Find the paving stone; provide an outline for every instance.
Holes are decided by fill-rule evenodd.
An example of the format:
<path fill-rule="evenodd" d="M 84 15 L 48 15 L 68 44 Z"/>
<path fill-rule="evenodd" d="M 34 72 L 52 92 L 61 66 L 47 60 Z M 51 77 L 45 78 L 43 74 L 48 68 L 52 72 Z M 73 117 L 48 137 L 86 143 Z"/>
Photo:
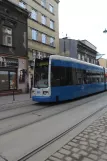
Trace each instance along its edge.
<path fill-rule="evenodd" d="M 102 154 L 101 158 L 107 160 L 107 154 Z"/>
<path fill-rule="evenodd" d="M 94 154 L 90 154 L 88 157 L 94 160 L 98 160 L 98 156 Z"/>
<path fill-rule="evenodd" d="M 87 156 L 89 154 L 85 151 L 81 150 L 79 153 L 80 155 Z"/>
<path fill-rule="evenodd" d="M 80 157 L 80 155 L 76 153 L 73 153 L 72 156 L 73 157 L 76 159 L 79 159 Z"/>
<path fill-rule="evenodd" d="M 82 161 L 93 161 L 93 160 L 85 157 Z"/>
<path fill-rule="evenodd" d="M 58 151 L 62 154 L 69 155 L 71 152 L 68 150 L 62 148 L 62 149 Z"/>
<path fill-rule="evenodd" d="M 73 142 L 69 142 L 68 145 L 70 145 L 74 147 L 77 147 L 79 145 Z"/>
<path fill-rule="evenodd" d="M 78 136 L 76 137 L 75 138 L 75 139 L 80 140 L 82 138 Z"/>
<path fill-rule="evenodd" d="M 97 160 L 100 161 L 105 161 L 107 160 L 101 159 Z"/>
<path fill-rule="evenodd" d="M 84 138 L 87 138 L 85 139 L 89 138 L 89 135 L 84 135 Z"/>
<path fill-rule="evenodd" d="M 77 152 L 81 149 L 75 148 L 73 148 L 72 151 L 76 153 Z"/>
<path fill-rule="evenodd" d="M 104 147 L 106 143 L 101 143 L 103 142 L 99 143 L 99 147 L 100 146 Z"/>
<path fill-rule="evenodd" d="M 81 133 L 82 134 L 79 134 L 80 137 L 85 135 Z"/>
<path fill-rule="evenodd" d="M 83 145 L 80 145 L 80 149 L 85 150 L 87 149 L 87 146 Z"/>
<path fill-rule="evenodd" d="M 106 143 L 107 141 L 101 138 L 98 138 L 97 141 L 101 142 Z"/>
<path fill-rule="evenodd" d="M 93 140 L 89 140 L 89 143 L 96 144 L 97 144 L 97 141 Z"/>
<path fill-rule="evenodd" d="M 99 147 L 99 150 L 104 152 L 105 148 L 106 147 Z"/>
<path fill-rule="evenodd" d="M 84 145 L 88 145 L 88 142 L 84 141 L 80 141 L 80 144 Z"/>
<path fill-rule="evenodd" d="M 80 140 L 82 141 L 86 141 L 86 138 L 82 138 L 82 136 Z"/>
<path fill-rule="evenodd" d="M 78 141 L 79 140 L 73 139 L 72 142 L 77 143 Z"/>
<path fill-rule="evenodd" d="M 72 161 L 74 160 L 70 157 L 66 157 L 65 160 L 66 161 Z"/>
<path fill-rule="evenodd" d="M 60 159 L 50 156 L 52 157 L 48 158 L 52 161 L 62 161 Z"/>
<path fill-rule="evenodd" d="M 71 146 L 67 145 L 66 144 L 63 148 L 67 150 L 70 150 L 71 148 Z"/>
<path fill-rule="evenodd" d="M 64 155 L 60 153 L 56 152 L 56 153 L 51 156 L 53 156 L 58 158 L 61 159 L 65 156 Z"/>
<path fill-rule="evenodd" d="M 90 143 L 90 147 L 97 148 L 98 146 L 99 145 L 91 144 Z"/>
<path fill-rule="evenodd" d="M 103 136 L 107 136 L 107 133 L 102 133 Z"/>

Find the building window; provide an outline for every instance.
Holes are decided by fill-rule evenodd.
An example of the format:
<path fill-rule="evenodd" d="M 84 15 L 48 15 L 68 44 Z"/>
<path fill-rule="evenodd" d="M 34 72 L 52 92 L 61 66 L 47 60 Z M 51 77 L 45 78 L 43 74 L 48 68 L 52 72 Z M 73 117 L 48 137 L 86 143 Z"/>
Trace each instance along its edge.
<path fill-rule="evenodd" d="M 81 55 L 79 53 L 78 55 L 78 59 L 80 60 L 81 59 Z"/>
<path fill-rule="evenodd" d="M 31 16 L 32 19 L 37 20 L 37 11 L 32 9 Z"/>
<path fill-rule="evenodd" d="M 26 9 L 26 3 L 22 1 L 19 1 L 19 6 L 25 9 Z"/>
<path fill-rule="evenodd" d="M 12 29 L 8 27 L 4 26 L 3 29 L 3 45 L 10 46 L 12 46 Z"/>
<path fill-rule="evenodd" d="M 89 64 L 89 57 L 87 55 L 87 61 Z"/>
<path fill-rule="evenodd" d="M 38 32 L 36 30 L 32 29 L 32 38 L 33 40 L 37 40 L 38 34 Z"/>
<path fill-rule="evenodd" d="M 85 60 L 85 56 L 83 54 L 82 56 L 82 60 L 84 61 Z"/>
<path fill-rule="evenodd" d="M 95 58 L 93 61 L 95 65 L 96 63 Z"/>
<path fill-rule="evenodd" d="M 46 25 L 46 16 L 44 15 L 42 15 L 42 24 Z"/>
<path fill-rule="evenodd" d="M 46 43 L 46 35 L 44 34 L 42 34 L 42 43 Z"/>
<path fill-rule="evenodd" d="M 50 37 L 50 45 L 53 46 L 54 46 L 54 41 L 56 40 L 52 37 Z"/>
<path fill-rule="evenodd" d="M 46 0 L 41 0 L 41 5 L 46 8 Z"/>
<path fill-rule="evenodd" d="M 50 3 L 49 5 L 49 9 L 51 13 L 54 13 L 54 8 Z"/>
<path fill-rule="evenodd" d="M 54 29 L 54 21 L 52 20 L 50 20 L 50 28 L 53 29 Z"/>

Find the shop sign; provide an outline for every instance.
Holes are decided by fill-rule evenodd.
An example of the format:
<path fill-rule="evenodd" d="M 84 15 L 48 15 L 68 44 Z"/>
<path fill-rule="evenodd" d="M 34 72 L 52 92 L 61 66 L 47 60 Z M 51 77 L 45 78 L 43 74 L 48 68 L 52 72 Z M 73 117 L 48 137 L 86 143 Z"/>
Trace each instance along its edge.
<path fill-rule="evenodd" d="M 18 67 L 18 59 L 10 58 L 4 57 L 0 57 L 0 66 L 3 67 Z"/>

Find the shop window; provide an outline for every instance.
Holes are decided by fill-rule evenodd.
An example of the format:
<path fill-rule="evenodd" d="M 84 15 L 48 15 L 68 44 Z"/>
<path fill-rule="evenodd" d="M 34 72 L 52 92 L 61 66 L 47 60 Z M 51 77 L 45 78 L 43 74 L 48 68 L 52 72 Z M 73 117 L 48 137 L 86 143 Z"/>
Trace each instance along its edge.
<path fill-rule="evenodd" d="M 9 90 L 9 78 L 8 71 L 0 71 L 0 91 L 7 90 Z"/>
<path fill-rule="evenodd" d="M 9 72 L 9 74 L 10 80 L 9 78 L 10 82 L 10 89 L 16 89 L 17 87 L 17 82 L 16 84 L 17 80 L 16 82 L 17 79 L 16 72 Z"/>

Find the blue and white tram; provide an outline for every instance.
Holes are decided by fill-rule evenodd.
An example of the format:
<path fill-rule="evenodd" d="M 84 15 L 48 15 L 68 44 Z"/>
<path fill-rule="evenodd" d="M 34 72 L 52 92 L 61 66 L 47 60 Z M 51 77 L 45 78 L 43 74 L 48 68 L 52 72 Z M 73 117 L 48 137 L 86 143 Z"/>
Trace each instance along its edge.
<path fill-rule="evenodd" d="M 32 90 L 32 100 L 38 102 L 53 102 L 60 101 L 69 100 L 73 99 L 99 92 L 104 91 L 107 86 L 105 88 L 105 76 L 104 78 L 105 73 L 105 69 L 102 67 L 92 64 L 78 60 L 72 58 L 55 55 L 51 55 L 49 58 L 45 58 L 41 60 L 37 59 L 36 58 L 35 70 L 34 83 L 34 87 Z"/>

